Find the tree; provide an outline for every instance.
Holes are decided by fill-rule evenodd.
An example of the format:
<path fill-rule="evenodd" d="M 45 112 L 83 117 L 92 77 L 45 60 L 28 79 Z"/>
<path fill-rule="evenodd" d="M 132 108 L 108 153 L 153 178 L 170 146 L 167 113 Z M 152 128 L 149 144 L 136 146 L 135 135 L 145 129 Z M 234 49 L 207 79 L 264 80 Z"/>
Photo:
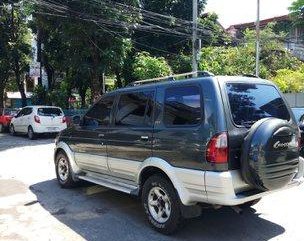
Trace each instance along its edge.
<path fill-rule="evenodd" d="M 183 52 L 186 54 L 191 54 L 191 36 L 192 26 L 190 22 L 187 26 L 183 27 L 189 32 L 189 36 L 178 36 L 170 33 L 164 34 L 144 32 L 136 31 L 134 38 L 136 42 L 135 44 L 136 48 L 142 51 L 150 52 L 153 56 L 163 56 L 167 58 L 172 58 L 175 54 L 179 54 Z M 178 18 L 183 20 L 192 21 L 192 14 L 193 0 L 153 0 L 155 1 L 147 0 L 142 0 L 142 9 L 165 15 L 172 18 L 170 26 L 173 28 L 179 26 L 174 21 L 174 17 Z M 198 7 L 199 17 L 202 13 L 206 2 L 206 0 L 199 0 L 199 9 Z M 153 21 L 152 19 L 143 18 L 142 21 L 157 25 L 163 26 L 157 19 Z"/>
<path fill-rule="evenodd" d="M 141 80 L 145 79 L 149 79 L 166 76 L 170 75 L 172 72 L 170 67 L 166 61 L 163 57 L 154 57 L 149 54 L 149 53 L 145 52 L 141 52 L 136 55 L 135 62 L 133 66 L 134 74 L 137 78 Z"/>
<path fill-rule="evenodd" d="M 252 30 L 246 30 L 244 33 L 244 38 L 240 45 L 233 47 L 230 46 L 226 47 L 208 47 L 202 49 L 202 59 L 200 63 L 200 69 L 209 71 L 221 75 L 230 75 L 253 74 L 255 69 L 255 32 Z M 291 55 L 285 48 L 283 44 L 284 34 L 282 33 L 278 35 L 273 30 L 273 25 L 270 25 L 261 31 L 261 71 L 260 76 L 264 78 L 271 78 L 276 75 L 279 69 L 287 69 L 296 70 L 302 65 L 301 61 Z"/>
<path fill-rule="evenodd" d="M 292 3 L 292 4 L 289 8 L 289 10 L 296 26 L 297 25 L 303 26 L 304 24 L 304 0 L 297 0 Z"/>
<path fill-rule="evenodd" d="M 97 99 L 102 94 L 103 76 L 106 73 L 110 74 L 114 73 L 120 79 L 124 62 L 132 46 L 128 36 L 130 34 L 128 29 L 116 28 L 109 29 L 101 25 L 96 21 L 86 21 L 79 17 L 79 13 L 92 17 L 96 16 L 101 17 L 107 21 L 115 21 L 123 19 L 132 23 L 133 19 L 102 6 L 102 0 L 100 4 L 84 1 L 71 1 L 65 0 L 61 1 L 57 0 L 53 3 L 59 3 L 68 6 L 69 10 L 61 19 L 56 16 L 35 15 L 32 26 L 34 32 L 40 34 L 41 40 L 44 45 L 43 56 L 43 61 L 47 71 L 52 89 L 54 86 L 54 76 L 58 73 L 69 78 L 73 78 L 73 87 L 76 87 L 83 96 L 89 86 L 92 92 L 92 98 Z M 38 3 L 33 8 L 42 12 L 53 13 L 51 11 Z M 131 5 L 136 5 L 138 1 L 132 0 L 123 2 Z M 79 81 L 79 76 L 87 76 Z M 121 34 L 116 34 L 117 30 Z"/>
<path fill-rule="evenodd" d="M 21 95 L 22 99 L 22 107 L 27 105 L 25 90 L 24 85 L 24 75 L 28 68 L 30 57 L 31 52 L 30 37 L 30 33 L 27 24 L 27 17 L 22 6 L 19 1 L 3 1 L 1 6 L 2 8 L 2 17 L 3 19 L 2 24 L 6 27 L 6 32 L 9 36 L 5 43 L 8 47 L 7 48 L 7 56 L 10 63 L 10 68 L 14 73 L 16 84 Z M 16 6 L 18 3 L 18 7 Z"/>
<path fill-rule="evenodd" d="M 0 57 L 0 108 L 3 108 L 4 98 L 4 90 L 9 79 L 10 75 L 10 71 L 11 67 L 9 59 L 10 59 L 9 52 L 9 28 L 8 9 L 3 6 L 0 5 Z"/>

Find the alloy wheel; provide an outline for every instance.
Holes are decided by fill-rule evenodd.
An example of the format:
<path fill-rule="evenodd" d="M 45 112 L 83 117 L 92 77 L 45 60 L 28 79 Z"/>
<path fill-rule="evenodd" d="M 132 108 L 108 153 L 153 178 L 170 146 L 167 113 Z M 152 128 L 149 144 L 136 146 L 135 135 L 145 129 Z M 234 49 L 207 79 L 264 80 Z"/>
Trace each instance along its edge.
<path fill-rule="evenodd" d="M 162 188 L 158 187 L 153 187 L 150 191 L 148 197 L 148 205 L 149 211 L 153 218 L 159 223 L 164 223 L 170 218 L 171 212 L 171 203 L 168 195 L 167 194 Z"/>

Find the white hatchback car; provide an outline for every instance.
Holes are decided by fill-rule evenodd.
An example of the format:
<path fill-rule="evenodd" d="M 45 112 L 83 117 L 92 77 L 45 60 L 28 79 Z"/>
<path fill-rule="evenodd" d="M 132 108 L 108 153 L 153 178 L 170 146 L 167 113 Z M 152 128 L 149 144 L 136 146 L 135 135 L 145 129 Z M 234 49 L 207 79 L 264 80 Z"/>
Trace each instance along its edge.
<path fill-rule="evenodd" d="M 22 108 L 19 112 L 12 120 L 10 126 L 10 132 L 13 136 L 17 133 L 26 134 L 28 135 L 29 139 L 35 139 L 37 134 L 48 133 L 58 133 L 67 128 L 66 118 L 61 108 L 57 107 L 47 106 L 29 106 Z"/>

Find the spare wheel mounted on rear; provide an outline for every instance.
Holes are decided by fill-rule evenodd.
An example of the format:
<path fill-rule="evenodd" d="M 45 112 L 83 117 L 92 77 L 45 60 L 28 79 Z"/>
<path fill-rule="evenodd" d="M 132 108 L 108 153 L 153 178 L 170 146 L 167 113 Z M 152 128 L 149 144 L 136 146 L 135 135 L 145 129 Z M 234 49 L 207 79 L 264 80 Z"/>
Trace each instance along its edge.
<path fill-rule="evenodd" d="M 298 168 L 299 158 L 298 145 L 297 141 L 298 137 L 298 131 L 296 127 L 294 127 L 285 120 L 274 118 L 264 118 L 255 123 L 251 128 L 248 134 L 244 140 L 242 151 L 241 164 L 241 170 L 244 180 L 250 185 L 262 191 L 279 189 L 287 185 L 295 176 Z"/>

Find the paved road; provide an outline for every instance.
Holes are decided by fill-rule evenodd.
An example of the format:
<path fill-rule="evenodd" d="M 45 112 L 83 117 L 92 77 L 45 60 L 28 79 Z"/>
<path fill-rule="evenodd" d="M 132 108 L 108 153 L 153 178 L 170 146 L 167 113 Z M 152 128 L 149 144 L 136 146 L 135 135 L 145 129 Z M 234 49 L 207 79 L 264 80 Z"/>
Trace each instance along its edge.
<path fill-rule="evenodd" d="M 277 240 L 304 241 L 303 221 L 304 211 L 304 186 L 271 195 L 265 198 L 251 210 L 247 210 L 240 216 L 229 208 L 225 208 L 218 210 L 206 210 L 201 217 L 187 222 L 185 227 L 174 236 L 168 237 L 159 234 L 150 229 L 143 215 L 140 203 L 137 199 L 121 193 L 92 185 L 87 185 L 71 190 L 60 189 L 56 182 L 52 158 L 53 140 L 45 138 L 41 140 L 29 141 L 23 137 L 11 137 L 0 133 L 0 240 L 15 241 L 27 240 L 32 241 L 57 240 L 77 241 L 79 240 L 134 241 L 201 240 L 208 241 L 222 240 L 229 241 L 241 240 L 256 241 Z"/>

